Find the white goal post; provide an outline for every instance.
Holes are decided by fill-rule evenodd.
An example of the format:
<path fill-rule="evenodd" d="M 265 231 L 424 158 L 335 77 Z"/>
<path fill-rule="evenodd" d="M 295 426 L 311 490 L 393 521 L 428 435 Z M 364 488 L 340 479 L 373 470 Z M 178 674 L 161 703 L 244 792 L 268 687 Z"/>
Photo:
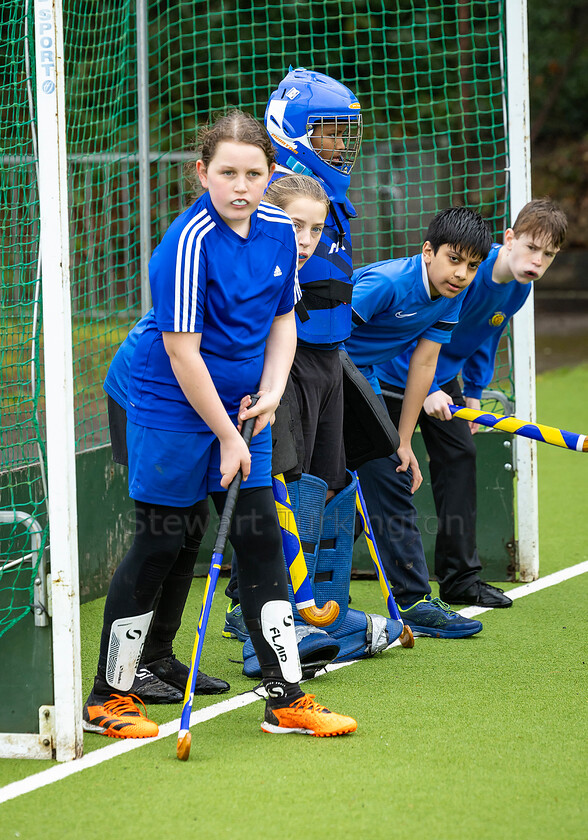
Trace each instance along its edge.
<path fill-rule="evenodd" d="M 53 656 L 54 705 L 40 707 L 39 734 L 0 733 L 0 757 L 54 758 L 65 761 L 81 757 L 83 751 L 80 628 L 80 606 L 72 338 L 72 307 L 70 283 L 70 244 L 68 189 L 62 0 L 27 0 L 33 7 L 36 74 L 36 121 L 39 141 L 37 154 L 40 215 L 40 243 L 42 270 L 45 392 L 46 398 L 47 489 L 50 542 L 50 591 Z M 505 59 L 506 63 L 508 163 L 511 220 L 531 197 L 527 24 L 527 0 L 506 0 L 498 5 L 504 10 L 506 25 Z M 128 154 L 130 160 L 137 150 L 140 155 L 140 215 L 142 310 L 149 306 L 147 267 L 151 242 L 148 55 L 147 0 L 136 0 L 138 56 L 138 149 Z M 516 437 L 514 454 L 517 483 L 517 569 L 522 582 L 539 577 L 537 475 L 536 442 Z M 517 416 L 535 422 L 535 362 L 533 293 L 528 303 L 514 318 L 514 384 Z"/>
<path fill-rule="evenodd" d="M 527 0 L 506 0 L 507 77 L 508 93 L 508 154 L 510 182 L 510 216 L 512 220 L 531 198 L 530 131 L 528 68 Z M 515 444 L 516 492 L 517 510 L 517 564 L 520 581 L 531 581 L 539 576 L 537 452 L 535 441 L 517 436 Z M 516 415 L 533 423 L 536 419 L 534 297 L 532 288 L 528 302 L 513 318 L 513 354 Z"/>

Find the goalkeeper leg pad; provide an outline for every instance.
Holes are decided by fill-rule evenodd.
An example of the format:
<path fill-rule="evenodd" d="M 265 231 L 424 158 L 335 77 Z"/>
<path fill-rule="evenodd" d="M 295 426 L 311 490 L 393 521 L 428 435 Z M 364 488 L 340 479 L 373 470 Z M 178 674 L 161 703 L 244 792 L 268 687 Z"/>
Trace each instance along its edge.
<path fill-rule="evenodd" d="M 329 630 L 329 634 L 340 644 L 340 650 L 334 661 L 339 662 L 372 657 L 377 653 L 384 650 L 399 637 L 403 629 L 403 622 L 373 614 L 369 614 L 349 608 L 343 621 L 336 630 Z"/>
<path fill-rule="evenodd" d="M 295 629 L 298 651 L 303 679 L 309 679 L 335 659 L 340 649 L 340 643 L 327 634 L 324 630 L 302 623 L 296 623 Z M 261 669 L 250 638 L 244 645 L 243 650 L 244 665 L 243 670 L 244 675 L 256 679 L 261 679 Z"/>
<path fill-rule="evenodd" d="M 313 579 L 314 596 L 318 606 L 322 606 L 329 600 L 335 600 L 339 606 L 339 617 L 331 624 L 324 628 L 329 634 L 343 624 L 349 603 L 349 592 L 355 529 L 357 478 L 349 473 L 350 483 L 329 501 L 324 510 L 319 548 Z"/>

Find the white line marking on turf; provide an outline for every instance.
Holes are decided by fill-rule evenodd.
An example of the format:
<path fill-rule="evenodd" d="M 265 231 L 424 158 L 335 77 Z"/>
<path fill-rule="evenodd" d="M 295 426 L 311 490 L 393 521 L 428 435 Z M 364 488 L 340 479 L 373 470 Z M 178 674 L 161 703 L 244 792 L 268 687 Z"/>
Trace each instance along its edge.
<path fill-rule="evenodd" d="M 0 789 L 0 804 L 60 780 L 110 759 L 178 733 L 179 727 L 179 719 L 160 725 L 157 738 L 122 740 L 91 752 L 77 760 L 53 766 L 45 770 L 9 784 Z M 514 600 L 547 588 L 584 573 L 588 572 L 588 560 L 508 591 L 508 595 Z M 261 699 L 261 695 L 251 691 L 193 712 L 190 718 L 190 726 L 207 721 L 226 713 L 246 706 Z M 492 608 L 467 607 L 459 611 L 464 617 L 472 617 L 488 611 Z M 354 661 L 326 666 L 329 672 L 354 664 Z M 401 643 L 397 640 L 390 647 L 397 646 Z"/>
<path fill-rule="evenodd" d="M 580 563 L 538 579 L 529 583 L 523 584 L 507 592 L 508 596 L 513 600 L 520 598 L 547 588 L 584 573 L 588 572 L 588 561 L 584 561 Z M 459 611 L 462 616 L 470 618 L 488 611 L 494 608 L 466 607 Z"/>

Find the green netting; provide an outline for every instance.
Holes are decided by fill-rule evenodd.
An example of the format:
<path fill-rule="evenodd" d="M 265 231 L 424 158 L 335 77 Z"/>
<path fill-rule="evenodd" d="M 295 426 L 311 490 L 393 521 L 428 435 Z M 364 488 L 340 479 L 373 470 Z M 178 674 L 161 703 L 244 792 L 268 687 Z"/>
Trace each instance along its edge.
<path fill-rule="evenodd" d="M 3 8 L 1 35 L 3 47 L 0 57 L 0 101 L 2 132 L 2 166 L 0 170 L 0 256 L 2 271 L 0 322 L 0 635 L 29 613 L 33 600 L 33 587 L 40 554 L 31 554 L 30 532 L 18 519 L 27 514 L 38 522 L 43 534 L 41 552 L 47 537 L 46 494 L 44 489 L 41 372 L 39 362 L 40 322 L 38 256 L 39 221 L 37 183 L 30 103 L 34 94 L 34 86 L 27 68 L 26 53 L 26 31 L 33 25 L 24 3 L 8 3 Z"/>
<path fill-rule="evenodd" d="M 416 252 L 429 220 L 436 211 L 452 204 L 467 204 L 480 210 L 491 223 L 497 239 L 507 225 L 508 194 L 505 125 L 505 70 L 503 62 L 504 6 L 502 2 L 378 2 L 324 2 L 318 6 L 308 2 L 228 2 L 199 4 L 200 16 L 195 21 L 182 5 L 150 6 L 150 147 L 158 158 L 151 171 L 159 189 L 153 212 L 155 236 L 160 236 L 188 199 L 181 173 L 182 154 L 199 123 L 228 105 L 243 107 L 262 119 L 269 95 L 291 65 L 317 69 L 343 81 L 358 94 L 365 120 L 364 143 L 352 177 L 350 197 L 360 214 L 352 228 L 355 265 Z M 502 342 L 494 387 L 513 395 L 509 342 Z"/>
<path fill-rule="evenodd" d="M 120 343 L 140 314 L 139 285 L 137 92 L 135 2 L 86 2 L 67 0 L 64 4 L 64 26 L 69 203 L 70 207 L 71 274 L 74 356 L 74 378 L 77 450 L 83 450 L 106 443 L 107 438 L 102 382 L 115 347 Z"/>
<path fill-rule="evenodd" d="M 364 0 L 315 3 L 274 0 L 147 3 L 148 67 L 138 65 L 136 3 L 129 0 L 64 0 L 64 26 L 76 441 L 78 453 L 109 442 L 102 381 L 117 346 L 141 314 L 138 91 L 142 80 L 149 86 L 149 194 L 152 248 L 190 198 L 182 170 L 198 127 L 216 111 L 236 105 L 262 118 L 269 95 L 291 65 L 317 69 L 343 81 L 359 95 L 365 121 L 364 143 L 352 177 L 351 198 L 360 215 L 353 229 L 355 265 L 416 251 L 432 214 L 448 205 L 464 203 L 481 210 L 498 238 L 506 225 L 508 191 L 505 128 L 505 70 L 502 59 L 504 3 L 457 0 Z M 0 372 L 2 419 L 1 510 L 25 510 L 46 525 L 42 459 L 44 437 L 40 321 L 37 275 L 39 236 L 37 182 L 29 97 L 34 102 L 34 55 L 32 75 L 25 60 L 25 19 L 34 20 L 29 2 L 5 0 L 2 18 L 1 101 L 3 131 L 1 184 L 2 338 Z M 34 575 L 24 561 L 15 582 L 13 565 L 0 578 L 0 634 L 23 614 L 14 607 L 16 588 L 24 589 L 28 604 Z M 15 526 L 2 525 L 0 566 L 27 554 L 26 540 Z M 498 386 L 512 396 L 511 361 L 505 344 L 499 358 Z"/>

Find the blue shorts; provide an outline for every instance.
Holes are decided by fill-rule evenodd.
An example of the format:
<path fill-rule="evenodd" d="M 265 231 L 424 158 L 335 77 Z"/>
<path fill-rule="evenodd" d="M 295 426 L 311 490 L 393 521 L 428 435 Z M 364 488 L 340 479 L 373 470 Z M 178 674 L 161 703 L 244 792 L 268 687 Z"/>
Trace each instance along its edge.
<path fill-rule="evenodd" d="M 188 507 L 207 497 L 209 493 L 217 491 L 225 492 L 225 488 L 221 487 L 220 460 L 220 444 L 217 438 L 211 431 L 197 432 L 182 432 L 154 429 L 138 425 L 127 420 L 127 439 L 129 470 L 129 494 L 132 499 L 146 503 L 183 507 Z M 269 424 L 251 440 L 251 472 L 243 487 L 260 487 L 271 486 L 271 471 L 272 449 L 271 429 Z"/>

